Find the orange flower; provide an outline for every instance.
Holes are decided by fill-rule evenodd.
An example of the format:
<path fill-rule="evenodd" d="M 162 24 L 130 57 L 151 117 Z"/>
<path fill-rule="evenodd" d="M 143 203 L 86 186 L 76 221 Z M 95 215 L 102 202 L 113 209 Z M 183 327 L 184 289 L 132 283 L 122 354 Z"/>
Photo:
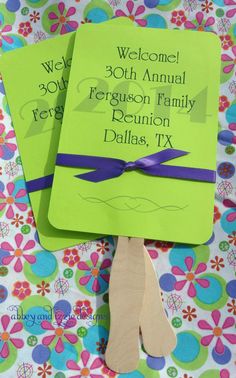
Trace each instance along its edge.
<path fill-rule="evenodd" d="M 215 224 L 221 217 L 221 214 L 217 206 L 214 206 L 214 219 L 213 220 Z"/>
<path fill-rule="evenodd" d="M 220 269 L 225 267 L 224 263 L 223 265 L 224 259 L 222 258 L 218 258 L 220 257 L 216 256 L 214 261 L 213 259 L 211 260 L 210 261 L 212 265 L 211 266 L 212 269 L 217 269 L 215 270 L 220 271 Z"/>
<path fill-rule="evenodd" d="M 194 308 L 189 307 L 191 306 L 187 306 L 187 308 L 182 310 L 183 313 L 183 315 L 184 313 L 183 318 L 189 320 L 187 321 L 191 321 L 198 316 L 196 314 L 196 309 Z"/>

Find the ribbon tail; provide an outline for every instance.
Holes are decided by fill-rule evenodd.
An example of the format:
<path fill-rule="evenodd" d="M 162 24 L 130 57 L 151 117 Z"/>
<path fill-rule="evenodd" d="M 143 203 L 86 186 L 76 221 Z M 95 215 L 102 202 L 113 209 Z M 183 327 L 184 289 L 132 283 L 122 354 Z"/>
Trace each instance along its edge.
<path fill-rule="evenodd" d="M 123 172 L 123 170 L 119 169 L 116 168 L 116 169 L 113 168 L 112 170 L 104 169 L 98 169 L 94 171 L 89 172 L 73 176 L 75 177 L 84 180 L 96 183 L 117 177 L 119 177 Z"/>
<path fill-rule="evenodd" d="M 50 175 L 45 176 L 32 180 L 26 182 L 26 188 L 28 193 L 30 193 L 41 190 L 45 189 L 50 188 L 52 187 L 53 177 L 54 175 L 52 174 Z"/>
<path fill-rule="evenodd" d="M 171 178 L 182 179 L 205 182 L 214 183 L 216 182 L 216 172 L 213 170 L 197 168 L 193 168 L 178 166 L 161 165 L 157 165 L 155 166 L 147 167 L 146 169 L 142 169 L 143 172 L 154 176 L 166 177 Z"/>

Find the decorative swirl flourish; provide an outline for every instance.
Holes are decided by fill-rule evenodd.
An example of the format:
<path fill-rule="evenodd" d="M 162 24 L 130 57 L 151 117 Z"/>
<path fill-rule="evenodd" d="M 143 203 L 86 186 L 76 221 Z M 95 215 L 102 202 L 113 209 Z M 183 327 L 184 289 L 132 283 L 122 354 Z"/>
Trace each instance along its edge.
<path fill-rule="evenodd" d="M 103 204 L 108 206 L 116 210 L 123 211 L 134 211 L 140 213 L 149 213 L 154 212 L 159 210 L 172 211 L 178 211 L 183 210 L 189 206 L 187 205 L 181 207 L 176 205 L 169 205 L 161 206 L 155 202 L 149 199 L 143 197 L 121 196 L 117 196 L 109 198 L 105 200 L 95 197 L 86 197 L 79 194 L 81 199 L 91 203 L 98 204 Z"/>

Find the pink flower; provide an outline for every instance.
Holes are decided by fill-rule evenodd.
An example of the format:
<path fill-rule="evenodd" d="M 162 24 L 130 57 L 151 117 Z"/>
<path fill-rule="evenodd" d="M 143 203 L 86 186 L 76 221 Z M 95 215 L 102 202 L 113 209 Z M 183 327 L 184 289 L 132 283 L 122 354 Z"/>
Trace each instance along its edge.
<path fill-rule="evenodd" d="M 66 330 L 71 328 L 75 326 L 76 324 L 76 319 L 72 317 L 73 318 L 68 318 L 65 322 L 65 324 L 62 323 L 65 318 L 64 313 L 61 311 L 56 311 L 55 314 L 55 319 L 58 327 L 54 327 L 49 321 L 42 321 L 41 326 L 43 329 L 48 330 L 54 331 L 52 335 L 44 337 L 42 340 L 42 344 L 46 346 L 50 345 L 53 341 L 56 337 L 57 338 L 57 342 L 55 348 L 55 349 L 57 353 L 61 353 L 64 351 L 64 347 L 63 338 L 65 338 L 69 343 L 74 344 L 78 341 L 78 337 L 76 335 L 66 332 Z"/>
<path fill-rule="evenodd" d="M 173 11 L 172 14 L 171 22 L 174 24 L 178 25 L 176 26 L 180 26 L 186 21 L 186 17 L 185 14 L 183 10 L 178 10 L 180 11 Z"/>
<path fill-rule="evenodd" d="M 231 9 L 226 12 L 226 16 L 230 18 L 234 17 L 234 16 L 236 13 L 236 7 L 233 9 Z M 236 2 L 233 0 L 224 0 L 224 4 L 228 6 L 236 6 Z"/>
<path fill-rule="evenodd" d="M 193 283 L 194 282 L 198 283 L 201 287 L 205 288 L 209 287 L 209 281 L 206 279 L 200 278 L 196 278 L 196 275 L 205 271 L 207 267 L 205 263 L 199 263 L 195 271 L 193 272 L 192 273 L 193 262 L 193 258 L 189 256 L 185 258 L 185 264 L 187 268 L 188 272 L 187 273 L 177 266 L 172 267 L 172 273 L 176 275 L 185 276 L 185 279 L 182 280 L 175 283 L 175 289 L 178 291 L 182 290 L 188 281 L 189 282 L 188 293 L 189 297 L 195 297 L 196 295 L 196 289 Z"/>
<path fill-rule="evenodd" d="M 231 46 L 232 48 L 233 42 L 230 36 L 231 35 L 226 34 L 227 35 L 222 35 L 220 36 L 221 44 L 221 45 L 224 50 L 228 50 Z"/>
<path fill-rule="evenodd" d="M 225 348 L 221 339 L 222 335 L 228 342 L 232 344 L 236 344 L 236 335 L 235 333 L 229 334 L 224 332 L 225 329 L 232 327 L 235 325 L 235 319 L 232 317 L 227 317 L 221 327 L 220 328 L 219 323 L 221 316 L 220 311 L 216 310 L 214 310 L 211 315 L 211 316 L 213 320 L 214 324 L 213 328 L 206 320 L 200 320 L 198 323 L 199 328 L 204 330 L 208 330 L 213 331 L 208 335 L 201 338 L 201 344 L 204 346 L 209 346 L 212 340 L 216 337 L 217 340 L 215 345 L 215 349 L 216 353 L 221 354 L 225 353 L 224 352 Z"/>
<path fill-rule="evenodd" d="M 22 339 L 12 337 L 11 335 L 16 333 L 22 331 L 23 327 L 23 323 L 19 322 L 14 323 L 10 330 L 11 331 L 7 331 L 10 321 L 10 317 L 7 315 L 3 315 L 1 318 L 1 322 L 3 330 L 4 331 L 0 333 L 0 340 L 4 343 L 0 352 L 0 356 L 3 358 L 7 358 L 9 355 L 9 348 L 8 343 L 11 342 L 14 346 L 15 348 L 19 349 L 23 347 L 24 343 Z"/>
<path fill-rule="evenodd" d="M 6 250 L 4 251 L 14 252 L 10 255 L 2 258 L 2 261 L 3 265 L 8 265 L 15 259 L 17 260 L 16 261 L 14 265 L 14 270 L 17 272 L 21 272 L 23 268 L 23 265 L 21 260 L 22 256 L 29 264 L 33 264 L 36 262 L 36 258 L 34 255 L 30 255 L 24 252 L 34 248 L 35 244 L 34 240 L 29 240 L 22 249 L 21 246 L 23 239 L 23 235 L 19 233 L 15 235 L 15 239 L 16 247 L 13 246 L 7 242 L 5 242 L 1 243 L 1 249 Z"/>
<path fill-rule="evenodd" d="M 7 160 L 11 159 L 13 157 L 15 152 L 17 148 L 16 144 L 10 142 L 9 140 L 13 138 L 15 138 L 15 132 L 12 130 L 10 130 L 6 135 L 5 131 L 5 127 L 4 124 L 0 123 L 0 158 Z M 0 42 L 1 44 L 1 40 Z"/>
<path fill-rule="evenodd" d="M 225 74 L 226 73 L 230 73 L 233 69 L 236 63 L 236 45 L 232 47 L 232 50 L 233 56 L 227 55 L 229 54 L 222 54 L 221 59 L 222 61 L 226 61 L 231 62 L 229 65 L 225 66 L 223 70 Z"/>
<path fill-rule="evenodd" d="M 32 32 L 32 28 L 30 22 L 28 21 L 26 22 L 21 22 L 19 25 L 18 33 L 24 36 L 25 37 L 26 37 Z"/>
<path fill-rule="evenodd" d="M 11 30 L 12 32 L 12 27 L 11 25 L 7 25 L 3 27 L 0 31 L 0 47 L 2 47 L 2 41 L 3 39 L 6 43 L 11 44 L 14 42 L 12 37 L 7 36 L 6 33 L 10 32 Z M 0 25 L 1 27 L 1 23 L 0 21 Z"/>
<path fill-rule="evenodd" d="M 205 20 L 204 19 L 204 13 L 200 12 L 199 11 L 196 15 L 196 21 L 197 25 L 194 23 L 190 21 L 186 21 L 184 25 L 186 29 L 193 29 L 199 31 L 210 31 L 209 26 L 213 25 L 215 23 L 215 19 L 214 17 L 210 17 Z"/>
<path fill-rule="evenodd" d="M 138 18 L 136 17 L 145 12 L 145 7 L 142 5 L 138 6 L 133 15 L 134 6 L 134 2 L 132 1 L 127 1 L 126 6 L 126 7 L 128 11 L 128 15 L 122 10 L 116 10 L 115 15 L 118 17 L 128 17 L 133 21 L 134 21 L 140 26 L 146 26 L 147 22 L 146 20 Z"/>
<path fill-rule="evenodd" d="M 30 286 L 29 282 L 25 281 L 18 281 L 13 284 L 13 288 L 12 295 L 17 297 L 19 300 L 23 300 L 27 297 L 30 296 L 31 292 Z"/>
<path fill-rule="evenodd" d="M 81 270 L 85 271 L 85 275 L 79 279 L 79 283 L 83 286 L 89 286 L 91 285 L 93 291 L 97 293 L 99 292 L 103 292 L 107 289 L 109 280 L 109 275 L 106 269 L 110 267 L 111 265 L 111 260 L 109 259 L 104 259 L 99 268 L 98 265 L 99 256 L 97 253 L 93 252 L 91 255 L 91 262 L 86 262 L 80 261 L 78 264 L 78 268 Z"/>
<path fill-rule="evenodd" d="M 97 357 L 91 362 L 90 363 L 91 356 L 89 352 L 85 350 L 81 353 L 81 361 L 78 365 L 75 361 L 71 360 L 68 360 L 66 364 L 68 368 L 68 369 L 78 371 L 78 374 L 70 377 L 71 378 L 79 378 L 83 377 L 92 378 L 103 378 L 103 375 L 97 374 L 96 375 L 97 372 L 93 370 L 95 370 L 102 367 L 104 363 L 104 362 L 101 358 Z"/>
<path fill-rule="evenodd" d="M 21 201 L 22 197 L 26 197 L 27 193 L 25 189 L 20 189 L 15 193 L 13 193 L 15 189 L 15 185 L 12 181 L 6 185 L 8 195 L 6 196 L 4 193 L 0 191 L 0 199 L 4 200 L 0 203 L 0 211 L 2 211 L 6 206 L 7 208 L 6 217 L 11 220 L 14 216 L 13 206 L 17 208 L 18 210 L 25 211 L 27 208 L 27 204 L 22 202 Z"/>
<path fill-rule="evenodd" d="M 69 17 L 75 14 L 76 13 L 76 9 L 75 7 L 71 7 L 66 11 L 64 2 L 59 2 L 58 7 L 58 11 L 57 13 L 53 12 L 50 12 L 48 16 L 49 20 L 55 20 L 55 23 L 51 25 L 50 31 L 52 32 L 56 32 L 59 28 L 60 30 L 60 34 L 64 34 L 68 32 L 72 31 L 78 28 L 78 23 L 75 21 L 70 21 Z"/>

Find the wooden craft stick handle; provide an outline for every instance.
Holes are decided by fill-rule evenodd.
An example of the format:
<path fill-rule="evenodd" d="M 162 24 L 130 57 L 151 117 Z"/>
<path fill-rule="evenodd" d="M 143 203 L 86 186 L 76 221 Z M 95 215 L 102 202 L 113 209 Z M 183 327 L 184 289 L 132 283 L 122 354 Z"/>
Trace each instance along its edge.
<path fill-rule="evenodd" d="M 115 256 L 113 261 L 109 287 L 109 300 L 111 321 L 110 328 L 109 338 L 105 356 L 105 360 L 108 367 L 112 370 L 118 373 L 125 373 L 133 371 L 137 368 L 139 361 L 139 327 L 141 310 L 142 310 L 145 285 L 145 272 L 144 251 L 143 247 L 144 243 L 144 239 L 135 238 L 119 237 Z"/>
<path fill-rule="evenodd" d="M 144 254 L 146 274 L 146 281 L 144 297 L 140 320 L 140 324 L 142 335 L 144 348 L 149 355 L 157 357 L 169 355 L 172 352 L 176 345 L 176 336 L 169 322 L 163 307 L 159 284 L 153 264 L 147 250 L 144 245 Z"/>

